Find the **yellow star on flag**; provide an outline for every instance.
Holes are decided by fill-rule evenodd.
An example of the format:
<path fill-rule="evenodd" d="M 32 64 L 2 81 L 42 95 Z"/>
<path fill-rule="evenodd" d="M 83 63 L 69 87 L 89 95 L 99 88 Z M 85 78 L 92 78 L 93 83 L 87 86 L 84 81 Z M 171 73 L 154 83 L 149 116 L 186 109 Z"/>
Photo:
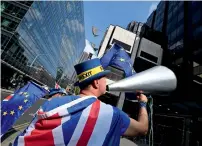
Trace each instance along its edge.
<path fill-rule="evenodd" d="M 9 113 L 12 115 L 15 113 L 14 110 Z"/>
<path fill-rule="evenodd" d="M 7 116 L 7 111 L 3 112 L 4 117 L 6 114 Z"/>
<path fill-rule="evenodd" d="M 25 104 L 28 100 L 26 99 L 24 100 Z"/>
<path fill-rule="evenodd" d="M 20 110 L 24 107 L 21 106 L 19 106 L 18 109 Z"/>
<path fill-rule="evenodd" d="M 122 58 L 121 57 L 120 61 L 123 62 L 126 60 Z"/>

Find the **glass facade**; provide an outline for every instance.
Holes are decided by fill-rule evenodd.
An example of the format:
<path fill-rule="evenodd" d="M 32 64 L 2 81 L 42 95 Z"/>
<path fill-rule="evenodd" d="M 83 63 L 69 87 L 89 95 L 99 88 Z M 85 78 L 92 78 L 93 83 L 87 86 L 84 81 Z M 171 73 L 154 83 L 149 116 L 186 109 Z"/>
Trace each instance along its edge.
<path fill-rule="evenodd" d="M 54 86 L 54 82 L 56 77 L 57 69 L 58 67 L 63 69 L 63 73 L 62 77 L 66 79 L 68 78 L 70 79 L 74 71 L 74 66 L 79 60 L 85 46 L 84 16 L 83 13 L 83 2 L 79 1 L 35 1 L 29 8 L 25 15 L 15 27 L 11 27 L 9 22 L 10 18 L 8 17 L 3 17 L 2 24 L 2 28 L 7 30 L 12 34 L 10 38 L 6 37 L 6 35 L 2 35 L 1 56 L 2 60 L 43 83 L 49 86 Z M 1 5 L 4 9 L 1 8 L 1 13 L 7 9 L 6 4 Z M 9 13 L 15 12 L 14 8 L 9 8 Z M 22 2 L 21 5 L 30 4 L 29 2 Z M 19 11 L 14 18 L 17 16 L 21 17 Z"/>
<path fill-rule="evenodd" d="M 155 21 L 156 11 L 155 12 L 154 10 L 148 18 L 146 23 L 149 27 L 153 29 L 153 26 Z"/>
<path fill-rule="evenodd" d="M 193 17 L 192 18 L 193 34 L 193 39 L 196 40 L 201 40 L 202 36 L 202 18 L 201 20 L 202 16 L 202 2 L 199 2 L 193 1 L 191 7 Z M 200 43 L 201 45 L 201 42 Z"/>
<path fill-rule="evenodd" d="M 167 25 L 167 29 L 166 33 L 168 37 L 168 48 L 171 50 L 176 49 L 174 48 L 182 49 L 183 47 L 184 28 L 184 2 L 182 1 L 169 1 L 168 4 L 168 16 L 167 20 L 168 24 Z"/>
<path fill-rule="evenodd" d="M 156 14 L 155 18 L 154 27 L 155 30 L 162 32 L 164 19 L 164 15 L 165 11 L 166 3 L 165 1 L 161 1 L 158 5 L 156 10 Z"/>

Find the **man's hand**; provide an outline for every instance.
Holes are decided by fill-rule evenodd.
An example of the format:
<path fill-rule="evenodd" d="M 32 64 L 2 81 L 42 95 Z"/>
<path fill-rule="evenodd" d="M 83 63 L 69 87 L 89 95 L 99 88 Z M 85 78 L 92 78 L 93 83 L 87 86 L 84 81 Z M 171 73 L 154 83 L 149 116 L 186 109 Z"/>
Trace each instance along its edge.
<path fill-rule="evenodd" d="M 137 98 L 139 102 L 146 102 L 147 104 L 148 100 L 148 99 L 144 94 L 140 93 L 141 94 L 137 95 Z"/>
<path fill-rule="evenodd" d="M 130 118 L 130 124 L 128 128 L 124 134 L 126 136 L 133 136 L 142 135 L 146 135 L 148 130 L 148 116 L 147 111 L 145 107 L 141 107 L 139 112 L 138 121 L 134 120 L 135 119 Z M 141 102 L 147 102 L 148 100 L 146 96 L 140 92 L 140 93 L 137 97 L 138 101 Z"/>

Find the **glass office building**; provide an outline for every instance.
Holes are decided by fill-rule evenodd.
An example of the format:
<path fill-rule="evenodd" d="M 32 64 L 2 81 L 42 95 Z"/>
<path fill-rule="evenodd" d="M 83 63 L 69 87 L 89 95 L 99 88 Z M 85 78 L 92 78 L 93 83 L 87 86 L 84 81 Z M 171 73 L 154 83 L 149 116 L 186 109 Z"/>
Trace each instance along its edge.
<path fill-rule="evenodd" d="M 74 66 L 79 60 L 85 46 L 84 14 L 83 6 L 83 2 L 79 1 L 54 1 L 16 2 L 12 1 L 10 2 L 2 2 L 1 5 L 2 22 L 1 55 L 2 63 L 13 68 L 20 70 L 31 78 L 41 83 L 45 84 L 49 86 L 54 86 L 57 71 L 58 67 L 63 69 L 63 77 L 67 78 L 71 78 L 74 71 Z M 4 78 L 10 78 L 8 77 L 5 74 Z M 12 79 L 15 75 L 10 75 Z"/>
<path fill-rule="evenodd" d="M 167 42 L 164 49 L 168 56 L 170 56 L 165 59 L 163 58 L 169 67 L 175 72 L 178 82 L 176 91 L 170 96 L 166 99 L 160 99 L 154 98 L 154 103 L 160 106 L 154 106 L 154 112 L 156 115 L 154 116 L 156 124 L 154 124 L 154 137 L 157 137 L 153 140 L 160 143 L 163 145 L 199 145 L 202 143 L 201 139 L 198 135 L 199 129 L 198 127 L 202 125 L 202 123 L 200 119 L 201 115 L 201 111 L 202 103 L 200 98 L 202 94 L 202 58 L 201 60 L 202 52 L 202 18 L 202 2 L 198 1 L 161 1 L 157 7 L 156 11 L 156 15 L 154 25 L 154 29 L 163 32 L 167 37 Z M 164 127 L 158 126 L 162 124 L 165 125 Z M 174 122 L 167 122 L 165 121 L 176 121 Z M 172 128 L 165 128 L 165 126 L 170 127 Z M 190 95 L 185 91 L 189 91 Z M 166 136 L 160 136 L 165 134 L 166 132 Z M 148 17 L 148 24 L 150 20 Z M 174 132 L 176 135 L 172 136 Z M 172 140 L 174 136 L 176 139 Z M 170 117 L 166 116 L 169 115 Z"/>
<path fill-rule="evenodd" d="M 147 25 L 151 28 L 153 29 L 155 20 L 156 13 L 156 9 L 155 11 L 153 11 L 147 19 L 146 24 Z"/>
<path fill-rule="evenodd" d="M 184 30 L 184 2 L 182 1 L 171 1 L 173 2 L 169 2 L 168 7 L 168 16 L 167 20 L 168 22 L 167 26 L 166 33 L 168 37 L 168 49 L 172 50 L 174 49 L 178 49 L 179 51 L 183 48 Z"/>
<path fill-rule="evenodd" d="M 164 21 L 165 17 L 164 15 L 165 15 L 166 6 L 166 2 L 164 1 L 160 1 L 160 2 L 157 7 L 156 12 L 154 24 L 154 29 L 161 32 L 163 31 L 163 26 L 165 19 Z M 153 14 L 154 13 L 150 14 L 153 15 Z"/>

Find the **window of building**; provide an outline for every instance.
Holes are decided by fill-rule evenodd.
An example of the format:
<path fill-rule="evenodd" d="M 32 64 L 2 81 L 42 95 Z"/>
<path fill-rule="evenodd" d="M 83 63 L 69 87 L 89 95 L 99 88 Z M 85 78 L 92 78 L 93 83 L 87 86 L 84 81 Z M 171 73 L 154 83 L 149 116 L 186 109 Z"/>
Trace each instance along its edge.
<path fill-rule="evenodd" d="M 163 12 L 160 16 L 160 22 L 163 21 L 164 15 L 162 14 L 164 14 Z"/>
<path fill-rule="evenodd" d="M 172 25 L 170 20 L 169 22 L 168 20 L 167 28 L 167 32 L 168 34 L 172 31 L 171 26 Z"/>
<path fill-rule="evenodd" d="M 196 1 L 192 1 L 192 7 L 194 10 L 197 6 L 198 2 Z"/>
<path fill-rule="evenodd" d="M 171 10 L 173 6 L 173 2 L 171 1 L 170 0 L 168 6 L 169 12 Z"/>
<path fill-rule="evenodd" d="M 2 22 L 1 25 L 5 27 L 8 27 L 10 25 L 11 21 L 5 18 L 2 18 Z"/>
<path fill-rule="evenodd" d="M 171 40 L 171 35 L 168 35 L 168 41 L 170 44 Z"/>
<path fill-rule="evenodd" d="M 1 24 L 3 28 L 9 31 L 14 31 L 17 27 L 17 23 L 8 19 L 2 17 Z"/>
<path fill-rule="evenodd" d="M 184 5 L 184 1 L 179 1 L 178 6 L 179 7 L 183 6 Z"/>
<path fill-rule="evenodd" d="M 27 11 L 21 8 L 20 8 L 17 14 L 18 19 L 19 18 L 23 18 L 25 15 Z"/>
<path fill-rule="evenodd" d="M 15 6 L 14 6 L 11 4 L 7 2 L 5 2 L 5 7 L 4 12 L 9 13 L 10 14 Z"/>
<path fill-rule="evenodd" d="M 201 14 L 201 9 L 198 9 L 192 16 L 192 23 L 195 24 L 199 21 L 200 21 L 201 17 L 202 17 Z"/>
<path fill-rule="evenodd" d="M 169 49 L 170 50 L 171 50 L 175 49 L 176 45 L 177 44 L 174 44 L 170 46 Z"/>
<path fill-rule="evenodd" d="M 178 20 L 178 17 L 176 16 L 172 20 L 171 24 L 172 24 L 172 28 L 175 28 L 176 27 L 177 21 Z M 175 14 L 176 15 L 176 14 Z"/>
<path fill-rule="evenodd" d="M 4 49 L 5 45 L 7 44 L 10 38 L 7 36 L 2 34 L 1 37 L 1 49 Z"/>
<path fill-rule="evenodd" d="M 194 39 L 195 38 L 197 38 L 199 34 L 202 34 L 202 26 L 200 26 L 196 28 L 193 32 Z"/>
<path fill-rule="evenodd" d="M 171 34 L 171 41 L 174 41 L 176 37 L 176 31 L 177 33 L 176 28 Z"/>
<path fill-rule="evenodd" d="M 178 15 L 178 22 L 184 18 L 184 11 L 181 11 Z"/>
<path fill-rule="evenodd" d="M 10 51 L 13 53 L 15 53 L 18 47 L 19 46 L 15 43 L 11 46 Z"/>
<path fill-rule="evenodd" d="M 184 31 L 184 24 L 181 24 L 177 29 L 177 35 L 178 37 L 182 36 L 182 35 Z"/>
<path fill-rule="evenodd" d="M 1 4 L 1 12 L 3 12 L 6 8 L 6 3 L 2 1 Z"/>
<path fill-rule="evenodd" d="M 157 57 L 147 53 L 148 52 L 141 51 L 140 56 L 141 56 L 156 63 L 157 63 L 158 59 Z"/>
<path fill-rule="evenodd" d="M 13 22 L 11 23 L 10 23 L 9 27 L 12 31 L 16 31 L 15 30 L 17 27 L 17 23 Z"/>
<path fill-rule="evenodd" d="M 168 15 L 168 22 L 172 17 L 172 11 L 170 11 Z"/>
<path fill-rule="evenodd" d="M 173 10 L 173 15 L 175 15 L 177 13 L 178 7 L 179 6 L 175 6 Z"/>

